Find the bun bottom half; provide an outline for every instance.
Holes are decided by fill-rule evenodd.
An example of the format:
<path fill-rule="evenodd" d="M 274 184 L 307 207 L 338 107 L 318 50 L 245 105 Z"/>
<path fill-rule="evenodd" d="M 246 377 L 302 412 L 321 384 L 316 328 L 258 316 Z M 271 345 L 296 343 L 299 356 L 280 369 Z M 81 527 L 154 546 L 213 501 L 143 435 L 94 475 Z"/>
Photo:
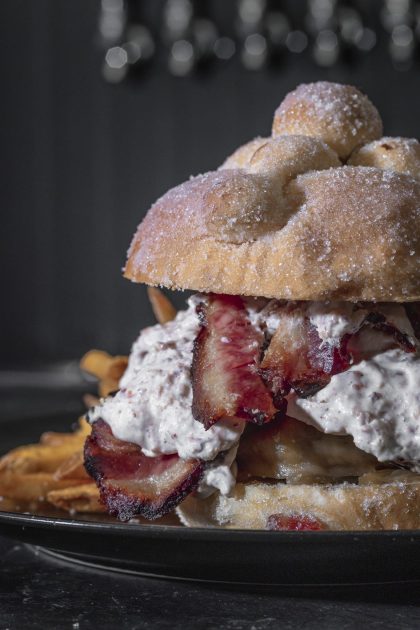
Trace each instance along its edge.
<path fill-rule="evenodd" d="M 192 494 L 177 508 L 178 515 L 184 525 L 192 527 L 216 527 L 240 529 L 273 529 L 268 526 L 269 518 L 306 518 L 321 524 L 321 529 L 334 530 L 381 530 L 420 529 L 420 475 L 396 471 L 391 472 L 387 470 L 365 475 L 359 479 L 359 483 L 321 484 L 298 484 L 294 485 L 277 482 L 257 481 L 236 484 L 229 496 L 223 496 L 217 492 L 204 500 Z"/>

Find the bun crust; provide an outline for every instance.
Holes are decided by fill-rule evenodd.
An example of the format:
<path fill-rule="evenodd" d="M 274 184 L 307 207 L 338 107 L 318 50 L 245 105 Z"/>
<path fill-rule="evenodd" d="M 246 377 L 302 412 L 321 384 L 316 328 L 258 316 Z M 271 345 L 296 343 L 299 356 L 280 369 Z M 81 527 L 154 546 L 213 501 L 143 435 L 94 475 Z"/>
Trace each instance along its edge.
<path fill-rule="evenodd" d="M 384 137 L 381 139 L 368 144 L 354 151 L 350 157 L 348 164 L 359 166 L 370 166 L 383 169 L 387 169 L 410 175 L 415 178 L 420 179 L 420 143 L 415 139 Z"/>
<path fill-rule="evenodd" d="M 181 520 L 185 525 L 200 527 L 217 526 L 227 528 L 252 529 L 267 529 L 268 518 L 273 515 L 282 517 L 301 516 L 317 520 L 325 529 L 336 530 L 367 530 L 416 529 L 420 528 L 420 515 L 418 507 L 420 500 L 420 479 L 418 475 L 407 473 L 397 474 L 395 479 L 383 479 L 381 473 L 366 475 L 366 484 L 361 477 L 359 484 L 323 485 L 294 485 L 258 482 L 244 484 L 239 482 L 229 496 L 222 496 L 218 492 L 203 500 L 191 495 L 176 509 Z"/>
<path fill-rule="evenodd" d="M 199 176 L 169 191 L 151 208 L 135 234 L 128 254 L 125 275 L 133 281 L 197 291 L 248 295 L 290 300 L 411 301 L 420 299 L 420 180 L 413 177 L 417 167 L 412 152 L 397 142 L 391 171 L 387 160 L 375 159 L 374 166 L 343 166 L 332 146 L 343 155 L 349 153 L 355 145 L 380 136 L 382 129 L 378 122 L 376 108 L 353 87 L 322 83 L 300 87 L 286 99 L 276 114 L 275 133 L 284 133 L 268 139 L 258 138 L 237 150 L 218 171 Z M 376 151 L 374 143 L 352 155 L 351 160 L 358 164 Z M 332 92 L 334 96 L 332 108 L 337 125 L 325 125 L 327 106 Z M 331 138 L 332 131 L 346 140 L 346 151 Z M 297 107 L 298 100 L 306 105 Z"/>
<path fill-rule="evenodd" d="M 130 250 L 125 275 L 133 280 L 150 284 L 209 292 L 250 295 L 281 299 L 324 300 L 410 301 L 420 298 L 420 183 L 409 176 L 373 168 L 348 166 L 321 171 L 313 171 L 297 177 L 285 189 L 285 205 L 275 213 L 275 200 L 267 183 L 236 170 L 213 173 L 199 177 L 170 191 L 153 207 L 139 228 Z"/>
<path fill-rule="evenodd" d="M 275 113 L 273 124 L 273 136 L 292 134 L 303 134 L 321 138 L 335 150 L 342 159 L 346 159 L 355 147 L 378 138 L 382 135 L 382 123 L 379 113 L 369 99 L 353 86 L 324 82 L 316 82 L 299 86 L 287 95 Z"/>

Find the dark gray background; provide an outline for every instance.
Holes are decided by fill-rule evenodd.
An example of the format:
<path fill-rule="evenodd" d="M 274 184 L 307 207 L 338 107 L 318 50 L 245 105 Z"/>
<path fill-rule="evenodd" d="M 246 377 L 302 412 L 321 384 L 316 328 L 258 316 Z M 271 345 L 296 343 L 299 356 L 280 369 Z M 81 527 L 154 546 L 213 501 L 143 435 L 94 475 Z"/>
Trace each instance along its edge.
<path fill-rule="evenodd" d="M 121 270 L 132 233 L 153 200 L 191 174 L 215 168 L 239 144 L 256 135 L 269 134 L 273 111 L 286 93 L 299 82 L 324 79 L 355 83 L 367 92 L 381 110 L 387 134 L 418 136 L 420 103 L 419 64 L 407 72 L 396 72 L 390 62 L 383 42 L 357 66 L 337 65 L 330 69 L 317 68 L 308 55 L 290 57 L 277 71 L 246 72 L 236 60 L 206 77 L 180 79 L 172 77 L 159 65 L 143 80 L 115 85 L 106 84 L 100 75 L 101 52 L 97 43 L 98 0 L 2 0 L 0 8 L 0 44 L 1 196 L 0 266 L 2 277 L 2 299 L 0 307 L 0 361 L 4 364 L 75 357 L 94 346 L 113 352 L 126 352 L 141 326 L 153 322 L 144 289 L 121 278 Z"/>

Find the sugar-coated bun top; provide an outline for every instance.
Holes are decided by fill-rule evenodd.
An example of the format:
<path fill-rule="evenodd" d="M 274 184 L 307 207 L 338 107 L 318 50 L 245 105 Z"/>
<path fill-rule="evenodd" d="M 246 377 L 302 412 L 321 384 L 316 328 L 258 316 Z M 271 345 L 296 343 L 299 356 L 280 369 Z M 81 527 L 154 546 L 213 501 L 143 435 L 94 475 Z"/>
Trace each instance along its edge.
<path fill-rule="evenodd" d="M 272 138 L 255 138 L 235 151 L 218 170 L 193 178 L 171 190 L 154 204 L 140 225 L 130 247 L 125 273 L 132 281 L 207 292 L 252 295 L 296 300 L 407 301 L 420 299 L 420 145 L 416 140 L 382 137 L 382 125 L 378 112 L 366 96 L 351 86 L 321 82 L 301 86 L 286 96 L 275 114 Z"/>
<path fill-rule="evenodd" d="M 352 86 L 326 82 L 318 82 L 301 85 L 287 95 L 275 112 L 273 124 L 273 136 L 296 134 L 318 137 L 335 150 L 341 159 L 346 159 L 355 147 L 379 138 L 382 134 L 382 123 L 379 113 L 369 99 L 356 88 Z"/>
<path fill-rule="evenodd" d="M 347 164 L 358 166 L 372 166 L 383 169 L 387 169 L 410 175 L 420 180 L 420 143 L 415 138 L 384 137 L 361 147 L 353 152 Z"/>

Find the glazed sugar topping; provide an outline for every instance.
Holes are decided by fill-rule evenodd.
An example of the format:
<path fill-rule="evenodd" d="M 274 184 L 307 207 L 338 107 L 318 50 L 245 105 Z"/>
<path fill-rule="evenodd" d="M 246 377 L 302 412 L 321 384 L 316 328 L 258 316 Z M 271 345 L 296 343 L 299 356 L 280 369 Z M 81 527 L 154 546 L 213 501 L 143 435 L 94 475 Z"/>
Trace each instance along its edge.
<path fill-rule="evenodd" d="M 299 85 L 296 90 L 287 95 L 275 114 L 273 126 L 273 135 L 297 133 L 323 137 L 337 152 L 343 158 L 347 157 L 356 146 L 379 137 L 382 132 L 382 124 L 379 114 L 368 98 L 356 89 L 349 86 L 325 82 Z"/>
<path fill-rule="evenodd" d="M 355 166 L 368 166 L 393 170 L 406 173 L 417 179 L 420 177 L 420 144 L 417 139 L 412 138 L 390 137 L 385 137 L 370 143 L 353 152 L 348 163 Z"/>
<path fill-rule="evenodd" d="M 241 147 L 216 171 L 197 176 L 169 191 L 154 204 L 139 228 L 128 254 L 126 276 L 136 281 L 207 292 L 274 297 L 278 299 L 372 301 L 407 301 L 420 299 L 420 145 L 416 140 L 381 137 L 382 125 L 378 112 L 366 96 L 351 86 L 321 82 L 300 86 L 287 96 L 275 114 L 272 137 L 255 139 Z"/>

